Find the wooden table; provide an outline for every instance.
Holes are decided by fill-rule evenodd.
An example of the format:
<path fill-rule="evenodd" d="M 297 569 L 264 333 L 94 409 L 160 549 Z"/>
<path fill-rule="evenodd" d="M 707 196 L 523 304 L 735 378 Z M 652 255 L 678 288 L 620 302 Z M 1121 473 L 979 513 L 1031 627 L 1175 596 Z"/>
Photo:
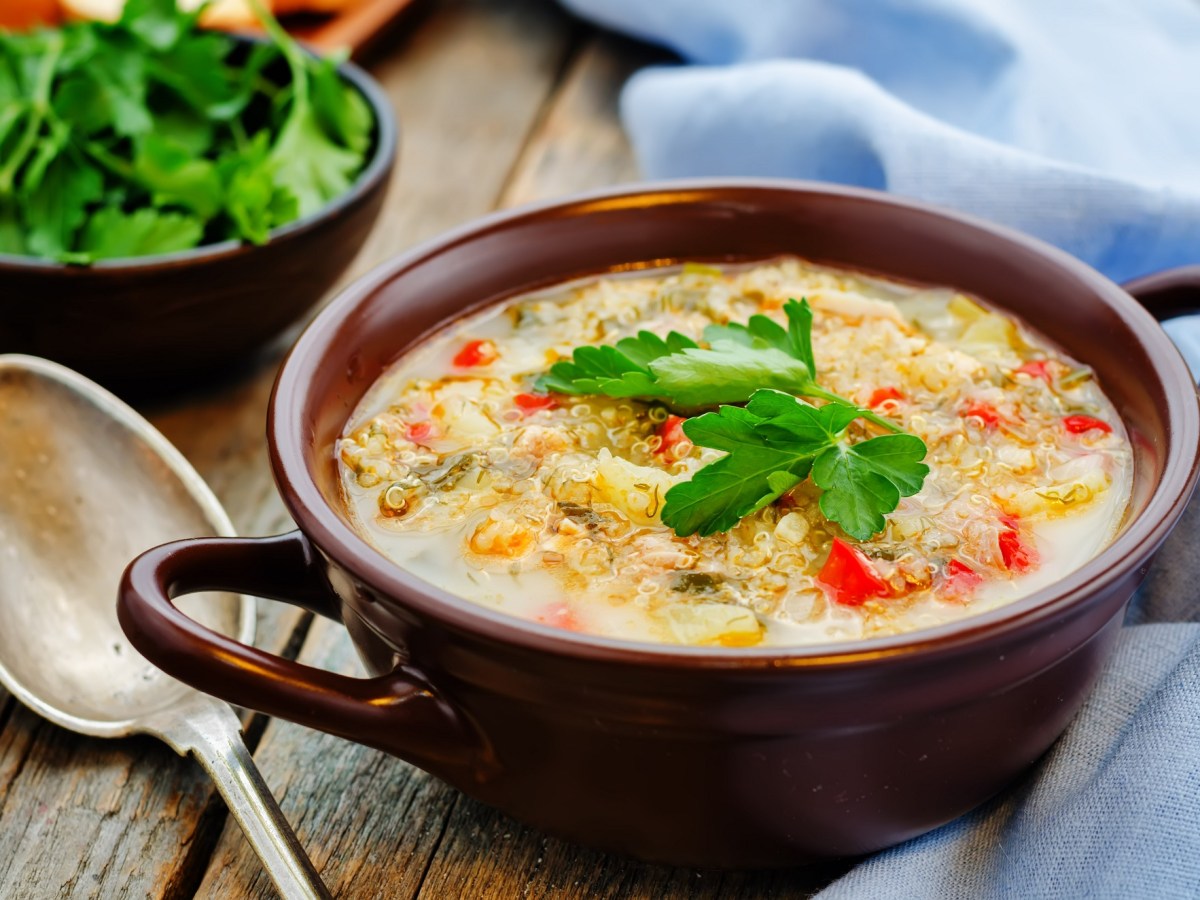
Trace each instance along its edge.
<path fill-rule="evenodd" d="M 616 118 L 616 93 L 629 72 L 663 54 L 598 32 L 568 17 L 550 0 L 443 0 L 379 49 L 372 71 L 390 94 L 402 125 L 401 156 L 386 208 L 346 282 L 408 246 L 493 209 L 634 178 L 637 172 Z M 265 778 L 335 896 L 344 898 L 605 897 L 623 898 L 804 897 L 840 871 L 836 868 L 764 874 L 717 873 L 653 867 L 553 840 L 460 795 L 423 772 L 374 750 L 283 722 L 254 715 L 246 735 Z M 0 898 L 269 897 L 275 893 L 252 851 L 199 767 L 151 739 L 105 741 L 75 736 L 40 720 L 0 690 Z M 217 493 L 242 535 L 278 534 L 293 527 L 270 478 L 264 435 L 265 409 L 279 357 L 242 380 L 144 413 L 183 451 Z M 363 675 L 343 628 L 288 607 L 260 603 L 258 644 L 328 670 Z"/>

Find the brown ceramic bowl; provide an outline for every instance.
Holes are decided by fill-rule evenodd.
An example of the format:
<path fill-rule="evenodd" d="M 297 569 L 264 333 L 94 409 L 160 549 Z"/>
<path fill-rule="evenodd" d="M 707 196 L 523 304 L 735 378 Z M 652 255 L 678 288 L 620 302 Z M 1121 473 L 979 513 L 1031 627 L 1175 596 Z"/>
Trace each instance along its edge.
<path fill-rule="evenodd" d="M 131 564 L 121 588 L 120 621 L 138 649 L 171 674 L 225 699 L 395 753 L 525 822 L 574 840 L 659 861 L 713 867 L 777 866 L 877 850 L 946 823 L 1005 787 L 1048 748 L 1078 709 L 1120 629 L 1124 609 L 1152 555 L 1179 517 L 1196 483 L 1200 424 L 1196 391 L 1180 357 L 1152 316 L 1118 286 L 1050 246 L 980 221 L 876 193 L 793 182 L 724 181 L 662 184 L 618 189 L 493 216 L 412 250 L 354 285 L 329 306 L 299 340 L 279 375 L 267 428 L 275 476 L 300 531 L 277 538 L 185 541 L 150 551 Z M 441 592 L 386 560 L 355 533 L 342 507 L 332 445 L 366 389 L 395 358 L 443 322 L 499 297 L 590 273 L 686 260 L 744 260 L 784 254 L 975 292 L 1026 320 L 1097 370 L 1132 435 L 1136 461 L 1131 513 L 1115 542 L 1087 565 L 1033 596 L 965 621 L 911 634 L 797 649 L 721 649 L 640 644 L 565 632 L 507 616 Z M 374 678 L 359 680 L 314 670 L 212 634 L 178 612 L 166 598 L 212 587 L 281 598 L 344 622 Z"/>
<path fill-rule="evenodd" d="M 352 189 L 312 215 L 274 230 L 266 244 L 259 246 L 230 241 L 172 254 L 100 262 L 83 267 L 0 253 L 0 353 L 24 353 L 53 359 L 118 389 L 138 391 L 206 376 L 248 359 L 294 323 L 325 294 L 356 256 L 380 211 L 396 156 L 397 126 L 390 102 L 379 86 L 360 68 L 345 62 L 338 71 L 368 102 L 376 123 L 372 153 Z"/>

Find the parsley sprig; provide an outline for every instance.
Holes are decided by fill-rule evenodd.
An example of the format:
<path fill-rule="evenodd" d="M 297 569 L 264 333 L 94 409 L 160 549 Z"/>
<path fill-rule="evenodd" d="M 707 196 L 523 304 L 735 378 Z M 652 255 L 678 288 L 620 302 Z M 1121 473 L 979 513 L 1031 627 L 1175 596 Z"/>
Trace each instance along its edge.
<path fill-rule="evenodd" d="M 683 431 L 696 445 L 726 451 L 728 455 L 700 469 L 691 479 L 668 490 L 661 520 L 681 535 L 696 533 L 707 535 L 731 529 L 739 520 L 768 505 L 809 476 L 822 491 L 819 503 L 822 513 L 856 539 L 865 540 L 884 528 L 884 516 L 895 509 L 901 498 L 918 492 L 929 469 L 922 461 L 927 451 L 923 441 L 910 434 L 889 434 L 851 443 L 846 431 L 865 411 L 855 406 L 833 401 L 819 408 L 776 390 L 756 390 L 745 407 L 727 406 L 684 422 Z"/>
<path fill-rule="evenodd" d="M 849 401 L 818 385 L 811 340 L 812 311 L 807 301 L 788 300 L 784 307 L 788 328 L 763 315 L 753 315 L 746 324 L 709 325 L 703 334 L 707 348 L 673 330 L 665 340 L 645 330 L 614 345 L 576 347 L 570 361 L 558 361 L 538 382 L 538 389 L 568 394 L 599 394 L 612 397 L 660 400 L 680 411 L 690 411 L 719 404 L 747 402 L 757 390 L 770 388 L 794 395 L 852 406 Z M 858 415 L 893 433 L 902 429 L 869 410 L 859 410 Z"/>
<path fill-rule="evenodd" d="M 674 331 L 664 339 L 644 330 L 611 346 L 576 348 L 570 361 L 559 361 L 537 382 L 540 389 L 570 394 L 591 394 L 661 401 L 683 411 L 719 405 L 718 410 L 687 419 L 682 430 L 695 445 L 725 451 L 727 455 L 700 469 L 691 479 L 668 490 L 661 520 L 681 535 L 708 535 L 727 530 L 808 478 L 821 490 L 819 505 L 823 514 L 855 539 L 866 540 L 881 530 L 901 499 L 919 491 L 928 472 L 925 443 L 889 421 L 819 386 L 811 340 L 812 312 L 806 301 L 789 300 L 784 308 L 787 328 L 764 315 L 755 315 L 745 324 L 710 325 L 704 332 L 705 347 Z M 848 436 L 852 423 L 865 418 L 891 433 L 855 441 Z M 799 396 L 824 401 L 821 407 L 802 401 Z"/>

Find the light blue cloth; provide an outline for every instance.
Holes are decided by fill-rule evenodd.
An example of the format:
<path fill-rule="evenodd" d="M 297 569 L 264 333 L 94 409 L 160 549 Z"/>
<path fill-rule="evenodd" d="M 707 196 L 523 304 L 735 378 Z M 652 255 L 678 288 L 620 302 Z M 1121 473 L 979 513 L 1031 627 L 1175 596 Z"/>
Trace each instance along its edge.
<path fill-rule="evenodd" d="M 656 68 L 636 74 L 622 95 L 622 114 L 644 174 L 651 178 L 731 174 L 811 178 L 878 188 L 968 211 L 1013 226 L 1057 244 L 1118 280 L 1180 264 L 1200 262 L 1200 2 L 1194 0 L 619 0 L 564 0 L 566 5 L 598 22 L 672 48 L 696 65 Z"/>
<path fill-rule="evenodd" d="M 1054 242 L 1117 280 L 1200 260 L 1200 0 L 562 0 L 566 5 L 604 25 L 670 47 L 691 64 L 650 69 L 635 75 L 622 96 L 622 115 L 644 174 L 656 178 L 723 174 L 802 177 L 877 188 L 976 213 Z M 1157 561 L 1096 690 L 1061 740 L 1026 779 L 987 805 L 941 829 L 861 862 L 820 896 L 831 898 L 1200 898 L 1200 545 L 1200 504 L 1194 503 Z M 1200 349 L 1195 328 L 1183 338 Z"/>

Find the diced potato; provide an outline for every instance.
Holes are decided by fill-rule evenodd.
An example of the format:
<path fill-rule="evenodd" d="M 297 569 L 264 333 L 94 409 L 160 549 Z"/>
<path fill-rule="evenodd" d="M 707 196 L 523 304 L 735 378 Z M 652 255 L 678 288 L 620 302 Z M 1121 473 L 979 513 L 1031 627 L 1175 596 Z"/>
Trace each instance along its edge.
<path fill-rule="evenodd" d="M 978 359 L 956 350 L 946 350 L 936 354 L 924 354 L 913 357 L 907 364 L 912 375 L 928 390 L 939 392 L 971 381 L 984 368 Z"/>
<path fill-rule="evenodd" d="M 1007 444 L 1001 444 L 996 451 L 996 459 L 1002 464 L 1008 467 L 1016 474 L 1022 474 L 1032 471 L 1037 465 L 1036 457 L 1031 450 Z"/>
<path fill-rule="evenodd" d="M 897 541 L 915 541 L 932 530 L 934 526 L 933 520 L 927 515 L 919 513 L 906 515 L 900 514 L 894 514 L 888 518 L 889 537 Z"/>
<path fill-rule="evenodd" d="M 960 337 L 960 345 L 969 353 L 976 353 L 1000 350 L 1010 350 L 1019 345 L 1016 328 L 1012 322 L 991 313 L 987 313 L 971 322 Z"/>
<path fill-rule="evenodd" d="M 638 465 L 622 458 L 613 456 L 607 449 L 602 449 L 599 454 L 594 483 L 601 499 L 609 503 L 638 525 L 661 525 L 661 509 L 665 502 L 665 495 L 675 482 L 671 475 L 660 469 Z"/>
<path fill-rule="evenodd" d="M 990 311 L 965 295 L 957 294 L 949 302 L 947 310 L 965 326 L 957 341 L 966 352 L 975 355 L 983 354 L 988 355 L 1021 347 L 1024 344 L 1015 325 L 1007 319 Z"/>
<path fill-rule="evenodd" d="M 1015 494 L 1007 505 L 1014 512 L 1021 516 L 1050 515 L 1065 512 L 1068 507 L 1074 507 L 1088 502 L 1108 488 L 1111 482 L 1110 476 L 1105 472 L 1102 457 L 1093 454 L 1075 458 L 1059 466 L 1050 473 L 1052 481 L 1049 485 L 1023 490 Z"/>
<path fill-rule="evenodd" d="M 493 481 L 493 476 L 489 471 L 479 466 L 473 466 L 454 482 L 454 490 L 475 494 L 487 488 Z"/>
<path fill-rule="evenodd" d="M 750 646 L 760 642 L 763 635 L 763 627 L 752 611 L 734 604 L 713 602 L 697 603 L 671 603 L 659 608 L 654 615 L 663 621 L 672 637 L 678 642 L 684 644 L 718 644 L 724 646 Z"/>
<path fill-rule="evenodd" d="M 549 497 L 555 501 L 575 504 L 586 507 L 596 502 L 598 498 L 595 484 L 598 459 L 595 455 L 573 451 L 564 453 L 558 457 L 552 469 L 547 472 L 544 483 L 544 490 Z"/>
<path fill-rule="evenodd" d="M 776 523 L 775 536 L 779 539 L 794 544 L 803 544 L 809 532 L 809 524 L 807 520 L 802 514 L 793 511 L 786 514 Z"/>
<path fill-rule="evenodd" d="M 440 420 L 445 442 L 439 442 L 439 449 L 443 449 L 442 444 L 464 447 L 482 444 L 500 432 L 498 425 L 485 415 L 478 401 L 472 398 L 459 396 L 449 396 L 432 409 L 432 414 Z"/>
<path fill-rule="evenodd" d="M 947 310 L 965 323 L 969 324 L 983 317 L 991 314 L 985 307 L 963 294 L 956 294 L 948 301 Z"/>
<path fill-rule="evenodd" d="M 908 324 L 895 304 L 888 301 L 869 298 L 857 293 L 846 291 L 827 291 L 823 290 L 812 294 L 809 298 L 813 307 L 827 313 L 851 319 L 874 318 L 884 318 L 893 320 L 907 327 Z"/>

